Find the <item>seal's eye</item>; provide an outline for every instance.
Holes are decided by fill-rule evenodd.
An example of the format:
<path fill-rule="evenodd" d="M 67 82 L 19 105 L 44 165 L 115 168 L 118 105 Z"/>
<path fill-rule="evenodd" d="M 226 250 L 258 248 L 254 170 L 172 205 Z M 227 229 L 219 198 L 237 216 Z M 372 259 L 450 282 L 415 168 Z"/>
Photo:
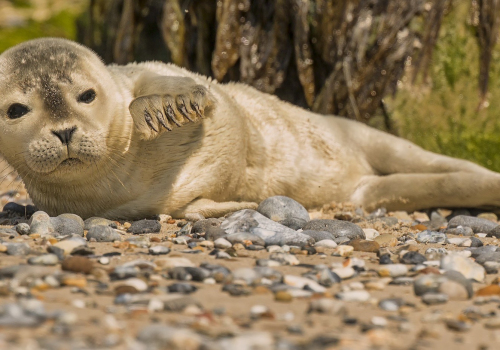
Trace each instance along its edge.
<path fill-rule="evenodd" d="M 16 119 L 21 117 L 28 113 L 30 110 L 27 106 L 18 103 L 14 103 L 9 107 L 7 111 L 7 115 L 9 119 Z"/>
<path fill-rule="evenodd" d="M 93 89 L 89 89 L 81 94 L 78 98 L 78 102 L 86 103 L 87 104 L 91 103 L 95 99 L 96 95 L 96 93 Z"/>

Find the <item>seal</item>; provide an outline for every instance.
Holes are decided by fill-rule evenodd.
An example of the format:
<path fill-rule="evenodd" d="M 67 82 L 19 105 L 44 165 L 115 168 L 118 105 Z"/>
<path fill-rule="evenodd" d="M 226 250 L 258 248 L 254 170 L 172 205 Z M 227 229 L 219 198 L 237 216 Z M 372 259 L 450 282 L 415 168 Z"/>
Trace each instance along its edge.
<path fill-rule="evenodd" d="M 432 207 L 463 207 L 500 206 L 500 175 L 470 162 L 431 153 L 407 141 L 347 119 L 316 114 L 297 107 L 242 84 L 222 84 L 170 64 L 152 62 L 105 66 L 97 55 L 84 46 L 62 39 L 44 38 L 23 43 L 4 52 L 0 60 L 0 152 L 21 176 L 32 199 L 38 208 L 52 215 L 71 212 L 83 217 L 98 216 L 133 219 L 164 213 L 180 218 L 189 213 L 199 213 L 207 217 L 220 216 L 233 211 L 257 207 L 257 203 L 270 196 L 283 195 L 296 199 L 307 208 L 319 207 L 325 203 L 350 201 L 370 210 L 383 206 L 390 210 L 413 210 Z"/>

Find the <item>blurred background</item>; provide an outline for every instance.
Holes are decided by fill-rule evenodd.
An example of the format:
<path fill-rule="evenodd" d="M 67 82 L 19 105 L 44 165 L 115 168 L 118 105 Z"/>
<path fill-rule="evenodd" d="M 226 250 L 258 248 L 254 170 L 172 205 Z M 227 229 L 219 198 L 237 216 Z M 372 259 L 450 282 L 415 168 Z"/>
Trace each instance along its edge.
<path fill-rule="evenodd" d="M 0 53 L 10 47 L 27 40 L 43 36 L 64 37 L 83 43 L 97 52 L 105 62 L 123 64 L 133 61 L 156 60 L 174 63 L 224 82 L 241 81 L 295 104 L 323 114 L 334 114 L 360 121 L 410 140 L 431 151 L 471 160 L 496 171 L 500 171 L 500 48 L 496 45 L 500 15 L 500 0 L 409 0 L 401 1 L 379 0 L 6 0 L 0 0 Z"/>

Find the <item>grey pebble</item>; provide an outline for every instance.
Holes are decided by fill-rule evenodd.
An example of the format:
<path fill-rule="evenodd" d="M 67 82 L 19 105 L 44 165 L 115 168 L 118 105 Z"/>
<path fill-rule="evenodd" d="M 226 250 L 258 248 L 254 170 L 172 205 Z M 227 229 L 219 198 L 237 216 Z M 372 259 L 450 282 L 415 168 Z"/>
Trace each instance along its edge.
<path fill-rule="evenodd" d="M 303 228 L 304 231 L 310 230 L 321 231 L 326 231 L 332 233 L 334 236 L 334 238 L 345 237 L 350 240 L 358 238 L 365 239 L 366 237 L 364 232 L 358 225 L 345 221 L 338 220 L 320 219 L 316 219 L 308 222 Z"/>
<path fill-rule="evenodd" d="M 30 234 L 50 235 L 54 233 L 55 229 L 48 214 L 42 211 L 36 211 L 31 217 L 28 223 L 30 226 Z"/>
<path fill-rule="evenodd" d="M 500 226 L 497 226 L 494 228 L 490 231 L 489 231 L 487 236 L 490 237 L 500 238 Z"/>
<path fill-rule="evenodd" d="M 223 238 L 225 239 L 233 245 L 237 243 L 244 243 L 244 241 L 251 241 L 253 245 L 254 244 L 264 246 L 265 244 L 265 240 L 260 237 L 254 234 L 245 232 L 240 232 L 236 233 L 233 233 L 226 236 Z"/>
<path fill-rule="evenodd" d="M 159 246 L 156 246 L 149 248 L 149 254 L 154 255 L 165 255 L 169 253 L 170 253 L 171 249 L 165 246 L 163 246 L 157 245 Z"/>
<path fill-rule="evenodd" d="M 197 221 L 193 224 L 191 232 L 194 233 L 201 233 L 205 232 L 206 233 L 209 228 L 217 228 L 220 226 L 221 222 L 219 219 L 215 218 L 208 218 L 210 219 L 205 219 Z"/>
<path fill-rule="evenodd" d="M 88 232 L 86 238 L 88 240 L 94 239 L 98 242 L 108 242 L 121 241 L 121 236 L 116 230 L 109 226 L 98 225 L 92 227 Z"/>
<path fill-rule="evenodd" d="M 187 283 L 176 283 L 172 284 L 167 287 L 168 292 L 172 293 L 189 294 L 193 293 L 193 292 L 197 291 L 197 287 L 191 284 Z"/>
<path fill-rule="evenodd" d="M 28 259 L 28 263 L 31 265 L 41 265 L 50 266 L 55 265 L 59 263 L 59 257 L 55 254 L 44 254 L 38 256 L 32 257 Z"/>
<path fill-rule="evenodd" d="M 457 227 L 451 228 L 447 228 L 445 231 L 446 234 L 458 235 L 465 236 L 473 236 L 474 234 L 474 230 L 473 232 L 472 228 L 465 226 L 459 226 Z"/>
<path fill-rule="evenodd" d="M 207 240 L 214 241 L 218 239 L 226 236 L 226 232 L 222 229 L 219 227 L 208 227 L 208 228 L 205 233 L 205 239 Z"/>
<path fill-rule="evenodd" d="M 302 228 L 310 219 L 308 211 L 299 203 L 291 198 L 284 196 L 274 196 L 266 199 L 259 204 L 257 211 L 266 217 L 285 226 L 295 230 Z"/>
<path fill-rule="evenodd" d="M 482 241 L 478 238 L 474 237 L 470 237 L 471 243 L 471 247 L 475 248 L 482 247 L 484 245 Z"/>
<path fill-rule="evenodd" d="M 26 223 L 20 223 L 18 224 L 17 224 L 15 228 L 16 228 L 16 232 L 20 234 L 21 235 L 29 235 L 30 233 L 30 226 Z"/>
<path fill-rule="evenodd" d="M 314 240 L 313 238 L 284 226 L 269 219 L 256 211 L 248 209 L 246 209 L 234 213 L 230 216 L 221 224 L 221 228 L 225 230 L 228 235 L 230 234 L 242 232 L 247 232 L 258 236 L 264 240 L 266 246 L 273 245 L 290 245 L 301 246 L 313 244 Z"/>
<path fill-rule="evenodd" d="M 494 262 L 500 262 L 500 251 L 493 251 L 495 252 L 490 252 L 484 253 L 480 255 L 475 258 L 476 263 L 483 265 L 484 264 L 487 262 L 493 261 Z M 482 248 L 478 248 L 476 249 L 480 249 Z"/>
<path fill-rule="evenodd" d="M 378 306 L 382 309 L 386 311 L 398 311 L 402 305 L 403 306 L 405 304 L 404 300 L 400 298 L 392 298 L 388 299 L 384 299 L 380 300 Z"/>
<path fill-rule="evenodd" d="M 97 226 L 109 226 L 113 228 L 117 228 L 117 226 L 115 222 L 104 218 L 98 217 L 93 217 L 86 219 L 84 222 L 84 230 L 90 230 L 92 227 Z"/>
<path fill-rule="evenodd" d="M 448 302 L 449 298 L 446 294 L 440 293 L 429 293 L 431 292 L 424 294 L 422 297 L 422 302 L 423 302 L 428 305 L 434 305 L 443 304 Z"/>
<path fill-rule="evenodd" d="M 72 234 L 76 234 L 80 236 L 84 236 L 84 228 L 81 224 L 81 220 L 76 220 L 72 218 L 65 216 L 59 216 L 57 217 L 51 217 L 50 220 L 54 229 L 55 233 L 61 236 L 64 236 Z"/>
<path fill-rule="evenodd" d="M 29 254 L 30 250 L 30 246 L 26 243 L 4 243 L 4 244 L 7 248 L 7 253 L 8 255 L 19 256 L 23 256 Z"/>
<path fill-rule="evenodd" d="M 468 227 L 472 229 L 474 233 L 488 233 L 494 229 L 499 226 L 499 225 L 489 220 L 471 216 L 459 215 L 454 217 L 450 220 L 448 224 L 448 228 L 455 228 L 459 226 Z"/>
<path fill-rule="evenodd" d="M 443 243 L 445 242 L 447 237 L 446 234 L 438 232 L 427 230 L 421 232 L 416 235 L 416 241 L 420 243 Z"/>
<path fill-rule="evenodd" d="M 128 232 L 134 234 L 159 233 L 161 229 L 161 225 L 159 221 L 155 220 L 140 220 L 132 223 L 130 227 L 127 231 Z"/>
<path fill-rule="evenodd" d="M 411 251 L 406 253 L 401 257 L 400 262 L 404 264 L 420 264 L 426 261 L 427 261 L 426 257 L 418 252 L 414 251 Z"/>
<path fill-rule="evenodd" d="M 302 231 L 302 233 L 314 238 L 315 242 L 318 242 L 324 240 L 335 240 L 335 235 L 327 231 L 322 231 L 308 230 L 304 230 L 306 231 Z"/>

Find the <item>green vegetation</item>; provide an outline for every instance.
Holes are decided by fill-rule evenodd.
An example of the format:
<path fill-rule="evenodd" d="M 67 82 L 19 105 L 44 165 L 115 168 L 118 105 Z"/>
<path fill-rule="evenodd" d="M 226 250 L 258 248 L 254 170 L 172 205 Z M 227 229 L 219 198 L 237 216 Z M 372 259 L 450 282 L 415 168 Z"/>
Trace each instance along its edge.
<path fill-rule="evenodd" d="M 468 12 L 468 2 L 456 3 L 456 9 L 445 18 L 429 72 L 429 83 L 423 83 L 412 86 L 406 84 L 389 103 L 392 116 L 395 121 L 399 135 L 416 143 L 428 150 L 473 161 L 496 171 L 500 171 L 500 99 L 496 96 L 500 96 L 500 45 L 496 46 L 493 56 L 490 78 L 488 102 L 489 106 L 478 111 L 480 100 L 478 86 L 479 64 L 479 52 L 473 28 L 467 24 Z"/>

